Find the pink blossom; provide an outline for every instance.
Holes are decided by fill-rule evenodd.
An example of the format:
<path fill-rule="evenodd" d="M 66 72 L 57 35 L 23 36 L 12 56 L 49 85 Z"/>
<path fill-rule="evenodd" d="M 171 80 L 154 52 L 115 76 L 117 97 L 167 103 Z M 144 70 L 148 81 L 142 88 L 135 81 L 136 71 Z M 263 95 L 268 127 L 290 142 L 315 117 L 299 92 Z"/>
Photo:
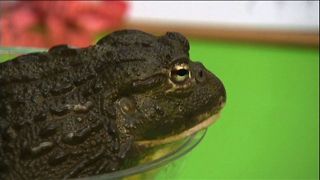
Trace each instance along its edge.
<path fill-rule="evenodd" d="M 35 1 L 20 1 L 16 2 L 1 2 L 0 7 L 0 46 L 22 46 L 49 47 L 58 44 L 69 44 L 75 46 L 87 46 L 92 42 L 97 34 L 118 27 L 124 20 L 128 6 L 127 2 L 119 1 Z"/>

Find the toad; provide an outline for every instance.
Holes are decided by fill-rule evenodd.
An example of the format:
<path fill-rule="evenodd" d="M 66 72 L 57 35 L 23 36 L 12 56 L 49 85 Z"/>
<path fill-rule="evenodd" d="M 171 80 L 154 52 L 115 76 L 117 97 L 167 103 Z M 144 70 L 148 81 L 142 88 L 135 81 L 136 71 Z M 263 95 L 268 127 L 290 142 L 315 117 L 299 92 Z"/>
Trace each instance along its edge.
<path fill-rule="evenodd" d="M 84 48 L 72 48 L 65 45 L 54 46 L 46 52 L 39 52 L 22 55 L 0 64 L 0 179 L 46 179 L 85 177 L 119 170 L 123 168 L 135 146 L 152 146 L 158 144 L 171 142 L 194 133 L 210 125 L 214 121 L 208 117 L 218 115 L 226 100 L 226 94 L 225 89 L 221 81 L 201 64 L 190 60 L 188 40 L 181 34 L 174 32 L 169 32 L 162 36 L 156 36 L 137 30 L 121 30 L 112 33 L 102 38 L 94 45 Z"/>

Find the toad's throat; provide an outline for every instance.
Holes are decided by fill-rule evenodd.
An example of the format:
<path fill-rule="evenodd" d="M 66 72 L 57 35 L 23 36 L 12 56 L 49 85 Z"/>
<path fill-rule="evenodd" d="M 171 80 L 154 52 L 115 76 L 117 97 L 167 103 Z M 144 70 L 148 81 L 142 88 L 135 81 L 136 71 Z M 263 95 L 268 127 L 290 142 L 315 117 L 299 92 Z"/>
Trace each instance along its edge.
<path fill-rule="evenodd" d="M 175 142 L 191 135 L 194 134 L 199 131 L 206 128 L 218 120 L 220 113 L 217 113 L 209 117 L 208 116 L 210 115 L 205 113 L 197 118 L 198 119 L 205 119 L 205 120 L 198 124 L 178 134 L 174 135 L 161 139 L 150 140 L 146 140 L 136 141 L 135 144 L 139 146 L 150 147 L 166 144 L 170 143 Z"/>

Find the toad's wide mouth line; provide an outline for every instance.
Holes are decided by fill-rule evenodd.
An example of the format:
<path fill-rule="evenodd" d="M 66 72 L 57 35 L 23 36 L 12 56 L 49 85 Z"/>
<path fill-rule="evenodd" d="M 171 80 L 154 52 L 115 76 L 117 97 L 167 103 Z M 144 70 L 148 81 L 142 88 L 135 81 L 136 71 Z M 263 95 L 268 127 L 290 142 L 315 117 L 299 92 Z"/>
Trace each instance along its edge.
<path fill-rule="evenodd" d="M 148 140 L 138 141 L 135 142 L 136 145 L 141 146 L 150 147 L 175 142 L 191 135 L 201 130 L 206 128 L 218 120 L 220 116 L 220 112 L 218 113 L 213 115 L 202 122 L 186 130 L 179 134 L 167 137 L 163 139 Z"/>

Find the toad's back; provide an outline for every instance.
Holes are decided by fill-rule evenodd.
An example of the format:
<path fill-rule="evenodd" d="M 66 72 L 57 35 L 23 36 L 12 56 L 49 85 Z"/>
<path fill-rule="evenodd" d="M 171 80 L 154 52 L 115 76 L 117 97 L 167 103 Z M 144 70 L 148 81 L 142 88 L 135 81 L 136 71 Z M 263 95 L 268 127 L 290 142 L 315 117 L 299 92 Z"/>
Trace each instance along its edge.
<path fill-rule="evenodd" d="M 131 40 L 124 39 L 127 44 L 121 44 L 121 38 L 118 45 L 107 42 L 113 40 L 112 35 L 99 41 L 101 46 L 97 45 L 81 49 L 72 49 L 63 45 L 52 48 L 47 52 L 41 53 L 34 53 L 20 56 L 10 61 L 0 64 L 0 112 L 0 179 L 32 179 L 38 177 L 78 177 L 116 170 L 121 162 L 121 158 L 128 149 L 129 143 L 119 139 L 119 134 L 114 120 L 115 112 L 111 104 L 118 95 L 119 88 L 126 88 L 125 80 L 120 78 L 128 76 L 122 73 L 127 66 L 126 62 L 143 60 L 141 53 L 137 47 L 129 48 Z M 137 36 L 144 36 L 148 38 L 146 34 L 133 31 L 128 32 L 123 31 L 115 33 L 114 37 L 122 33 Z M 122 46 L 126 46 L 127 52 L 121 54 Z M 132 41 L 136 41 L 134 37 Z"/>

